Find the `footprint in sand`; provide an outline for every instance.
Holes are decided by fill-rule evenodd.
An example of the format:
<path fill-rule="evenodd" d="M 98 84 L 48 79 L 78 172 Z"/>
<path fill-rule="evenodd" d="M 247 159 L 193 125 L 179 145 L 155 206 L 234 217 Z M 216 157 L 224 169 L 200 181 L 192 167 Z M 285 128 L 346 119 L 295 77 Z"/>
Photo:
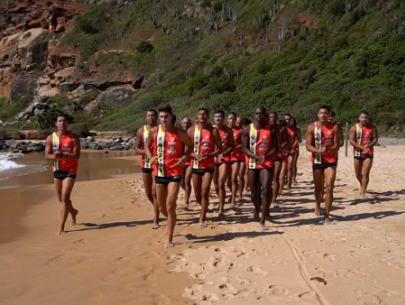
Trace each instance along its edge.
<path fill-rule="evenodd" d="M 63 254 L 59 254 L 61 255 L 57 255 L 56 257 L 52 258 L 47 261 L 46 265 L 52 265 L 57 262 L 61 260 L 63 258 Z"/>
<path fill-rule="evenodd" d="M 201 273 L 194 274 L 194 277 L 198 279 L 205 279 L 207 274 L 203 272 L 199 272 Z"/>
<path fill-rule="evenodd" d="M 269 288 L 271 293 L 276 296 L 285 296 L 290 294 L 288 289 L 281 287 L 277 285 L 270 285 Z"/>
<path fill-rule="evenodd" d="M 262 275 L 264 276 L 268 275 L 268 272 L 265 271 L 260 268 L 261 267 L 255 266 L 249 266 L 246 270 L 250 272 L 254 273 L 258 275 Z"/>
<path fill-rule="evenodd" d="M 313 291 L 307 291 L 305 292 L 304 292 L 298 295 L 299 298 L 307 301 L 311 301 L 316 299 L 316 293 Z"/>
<path fill-rule="evenodd" d="M 227 283 L 223 283 L 218 286 L 218 288 L 224 291 L 226 291 L 226 294 L 230 294 L 234 295 L 238 293 L 238 289 L 237 291 L 231 284 Z"/>

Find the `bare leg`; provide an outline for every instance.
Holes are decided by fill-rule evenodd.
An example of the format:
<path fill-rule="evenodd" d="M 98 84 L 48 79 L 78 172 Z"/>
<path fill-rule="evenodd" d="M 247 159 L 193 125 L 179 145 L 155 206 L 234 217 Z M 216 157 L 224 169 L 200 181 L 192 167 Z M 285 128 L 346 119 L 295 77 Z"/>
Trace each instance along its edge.
<path fill-rule="evenodd" d="M 274 203 L 274 207 L 278 207 L 277 202 L 276 202 L 279 191 L 280 185 L 280 176 L 282 164 L 282 162 L 274 162 L 274 173 L 272 183 L 272 198 L 271 202 Z"/>
<path fill-rule="evenodd" d="M 324 178 L 326 185 L 325 206 L 325 210 L 324 223 L 329 223 L 331 222 L 329 216 L 332 207 L 333 199 L 333 195 L 334 185 L 336 177 L 336 167 L 330 167 L 324 170 Z"/>
<path fill-rule="evenodd" d="M 363 160 L 354 159 L 354 166 L 356 177 L 360 185 L 359 191 L 360 195 L 362 193 L 362 189 L 363 173 Z"/>
<path fill-rule="evenodd" d="M 315 210 L 315 214 L 316 216 L 320 216 L 320 208 L 322 199 L 322 195 L 324 176 L 324 171 L 322 170 L 313 170 L 314 188 L 315 202 L 316 200 Z"/>
<path fill-rule="evenodd" d="M 215 191 L 218 197 L 219 197 L 219 166 L 216 166 L 214 171 L 213 180 Z"/>
<path fill-rule="evenodd" d="M 230 177 L 231 175 L 231 208 L 234 208 L 236 203 L 236 199 L 239 186 L 238 179 L 239 172 L 240 168 L 240 162 L 236 162 L 231 165 Z"/>
<path fill-rule="evenodd" d="M 61 235 L 66 233 L 65 228 L 65 223 L 70 212 L 74 223 L 76 223 L 76 216 L 78 212 L 76 209 L 74 209 L 70 198 L 71 194 L 73 188 L 75 183 L 75 179 L 69 178 L 67 178 L 60 182 L 62 182 L 62 188 L 61 199 L 62 203 L 61 216 L 61 220 L 60 224 L 59 233 L 57 234 Z"/>
<path fill-rule="evenodd" d="M 265 222 L 266 218 L 269 214 L 270 200 L 271 202 L 272 194 L 272 188 L 268 187 L 273 179 L 273 171 L 272 167 L 267 169 L 262 169 L 260 172 L 260 176 L 261 192 L 262 196 L 261 201 L 261 218 L 260 223 L 262 230 L 265 230 Z"/>
<path fill-rule="evenodd" d="M 255 221 L 259 221 L 259 217 L 261 208 L 261 202 L 260 198 L 261 194 L 261 188 L 259 171 L 257 170 L 248 170 L 249 179 L 250 187 L 251 199 L 255 209 L 254 215 L 254 219 Z"/>
<path fill-rule="evenodd" d="M 245 183 L 244 194 L 248 192 L 250 188 L 250 184 L 249 179 L 248 169 L 246 167 L 245 175 Z M 245 165 L 246 166 L 246 162 Z"/>
<path fill-rule="evenodd" d="M 153 227 L 151 228 L 155 229 L 159 227 L 159 209 L 158 204 L 156 198 L 155 190 L 154 181 L 152 174 L 146 173 L 142 173 L 142 177 L 144 185 L 146 195 L 148 199 L 152 204 L 154 208 L 154 212 Z"/>
<path fill-rule="evenodd" d="M 299 155 L 299 149 L 294 156 L 293 163 L 293 180 L 294 184 L 297 184 L 297 166 Z"/>
<path fill-rule="evenodd" d="M 239 182 L 240 180 L 239 187 L 239 194 L 240 201 L 243 197 L 243 195 L 245 188 L 245 186 L 247 182 L 245 179 L 246 173 L 247 172 L 245 162 L 241 162 L 240 164 L 239 177 Z"/>
<path fill-rule="evenodd" d="M 173 247 L 174 246 L 173 241 L 173 237 L 174 229 L 176 225 L 177 216 L 176 213 L 176 203 L 180 186 L 179 187 L 179 183 L 170 183 L 167 187 L 167 193 L 166 206 L 168 213 L 168 232 L 167 241 L 165 245 L 165 248 Z"/>
<path fill-rule="evenodd" d="M 197 203 L 200 205 L 202 204 L 202 176 L 196 174 L 192 174 L 193 187 Z"/>
<path fill-rule="evenodd" d="M 292 186 L 293 170 L 293 164 L 294 156 L 288 156 L 288 160 L 287 177 L 287 190 L 290 190 Z"/>
<path fill-rule="evenodd" d="M 225 186 L 226 180 L 228 173 L 229 163 L 224 163 L 217 167 L 218 171 L 218 178 L 217 182 L 219 193 L 218 191 L 219 203 L 219 216 L 223 216 L 224 212 L 225 197 L 226 193 Z"/>
<path fill-rule="evenodd" d="M 285 182 L 285 178 L 287 170 L 288 165 L 286 161 L 285 163 L 284 160 L 282 163 L 280 175 L 279 182 L 279 190 L 278 195 L 282 196 L 284 187 Z"/>
<path fill-rule="evenodd" d="M 185 181 L 185 203 L 188 207 L 190 202 L 191 188 L 191 181 L 192 177 L 191 170 L 191 166 L 189 166 L 185 171 L 185 177 L 184 175 Z"/>
<path fill-rule="evenodd" d="M 373 163 L 373 159 L 371 158 L 366 158 L 362 163 L 363 171 L 361 187 L 361 193 L 363 197 L 364 195 L 365 197 L 367 188 L 369 181 L 369 177 L 370 173 Z"/>
<path fill-rule="evenodd" d="M 207 227 L 206 220 L 206 215 L 208 210 L 209 202 L 209 196 L 211 183 L 213 178 L 213 174 L 206 172 L 202 178 L 202 187 L 201 192 L 202 196 L 201 209 L 200 223 L 200 227 L 203 228 Z"/>
<path fill-rule="evenodd" d="M 168 196 L 167 191 L 167 186 L 162 184 L 157 184 L 155 185 L 156 191 L 157 201 L 160 212 L 167 218 L 168 218 L 168 213 L 166 204 L 167 196 Z"/>

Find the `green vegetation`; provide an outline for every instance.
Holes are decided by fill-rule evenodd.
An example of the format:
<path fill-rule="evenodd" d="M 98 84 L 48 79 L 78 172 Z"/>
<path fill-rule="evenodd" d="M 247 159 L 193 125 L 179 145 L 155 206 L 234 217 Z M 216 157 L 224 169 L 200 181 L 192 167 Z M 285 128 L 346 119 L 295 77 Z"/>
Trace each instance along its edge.
<path fill-rule="evenodd" d="M 251 116 L 255 107 L 262 104 L 270 110 L 293 113 L 302 126 L 314 120 L 317 107 L 321 104 L 328 104 L 335 110 L 339 121 L 354 122 L 360 109 L 368 109 L 375 123 L 391 133 L 396 133 L 405 123 L 405 26 L 405 2 L 400 0 L 348 0 L 244 1 L 229 0 L 201 1 L 195 6 L 191 0 L 186 8 L 182 1 L 163 0 L 157 1 L 139 0 L 121 10 L 109 4 L 91 6 L 88 12 L 77 19 L 76 28 L 66 36 L 65 43 L 79 49 L 83 62 L 100 49 L 121 46 L 139 51 L 132 54 L 116 55 L 107 54 L 99 61 L 113 65 L 120 65 L 136 73 L 148 75 L 147 86 L 135 95 L 133 105 L 122 108 L 101 109 L 104 117 L 94 125 L 99 129 L 135 129 L 143 123 L 145 110 L 167 102 L 171 104 L 179 118 L 183 115 L 194 116 L 197 109 L 203 105 L 211 110 L 221 108 L 227 111 L 233 110 L 244 116 Z M 298 17 L 314 17 L 316 26 L 301 25 Z"/>

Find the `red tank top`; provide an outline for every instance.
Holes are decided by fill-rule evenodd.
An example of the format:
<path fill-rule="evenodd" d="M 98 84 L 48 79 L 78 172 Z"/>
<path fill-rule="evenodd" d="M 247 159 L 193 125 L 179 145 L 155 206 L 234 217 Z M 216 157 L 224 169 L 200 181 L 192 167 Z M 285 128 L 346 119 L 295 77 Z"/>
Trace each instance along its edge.
<path fill-rule="evenodd" d="M 222 146 L 222 153 L 228 149 L 229 147 L 229 135 L 227 131 L 229 129 L 226 126 L 222 129 L 217 128 L 219 132 L 220 137 Z M 225 155 L 223 155 L 223 159 L 220 160 L 215 158 L 215 162 L 218 164 L 226 163 L 230 161 L 230 159 L 231 155 L 229 154 Z"/>
<path fill-rule="evenodd" d="M 73 153 L 74 145 L 74 138 L 73 134 L 70 130 L 66 135 L 59 138 L 55 131 L 52 135 L 52 145 L 54 151 L 58 151 L 62 154 L 68 154 Z M 70 173 L 76 174 L 78 166 L 78 159 L 56 159 L 54 162 L 53 171 L 59 170 L 66 171 Z"/>
<path fill-rule="evenodd" d="M 193 153 L 199 155 L 206 155 L 213 152 L 215 148 L 215 142 L 213 132 L 213 128 L 210 124 L 207 129 L 199 130 L 198 126 L 194 126 L 192 133 Z M 211 169 L 215 168 L 214 156 L 199 161 L 193 158 L 192 161 L 192 168 L 197 169 Z"/>
<path fill-rule="evenodd" d="M 250 151 L 254 154 L 259 156 L 263 156 L 268 154 L 271 150 L 271 134 L 270 125 L 266 125 L 264 129 L 256 129 L 253 122 L 249 127 L 249 143 Z M 271 168 L 273 164 L 273 157 L 266 158 L 264 164 L 259 164 L 256 159 L 246 156 L 246 163 L 249 169 L 256 169 Z"/>
<path fill-rule="evenodd" d="M 271 127 L 273 128 L 277 128 L 277 130 L 279 131 L 281 142 L 280 140 L 280 144 L 282 144 L 283 144 L 282 139 L 282 126 L 278 124 L 275 124 L 275 125 Z M 279 159 L 282 158 L 283 158 L 283 150 L 280 145 L 280 149 L 278 153 L 276 154 L 275 158 Z"/>
<path fill-rule="evenodd" d="M 373 140 L 373 134 L 372 125 L 370 124 L 364 127 L 361 127 L 360 124 L 356 124 L 356 143 L 362 146 L 366 146 L 370 144 Z M 374 147 L 370 147 L 369 151 L 366 153 L 359 149 L 353 148 L 353 150 L 354 156 L 359 157 L 368 156 L 373 155 L 374 151 Z"/>
<path fill-rule="evenodd" d="M 292 144 L 295 142 L 296 138 L 296 136 L 295 129 L 287 127 L 287 131 L 289 135 L 292 139 Z"/>
<path fill-rule="evenodd" d="M 149 139 L 150 135 L 150 131 L 148 130 L 146 125 L 142 128 L 142 132 L 140 138 L 140 144 L 142 151 L 145 147 L 145 142 Z M 142 155 L 141 160 L 141 167 L 151 169 L 150 158 L 151 157 L 146 158 L 145 155 Z"/>
<path fill-rule="evenodd" d="M 157 165 L 153 165 L 153 172 L 154 176 L 163 177 L 174 177 L 183 175 L 183 165 L 176 165 L 178 161 L 183 155 L 183 147 L 182 143 L 178 134 L 178 128 L 174 127 L 173 131 L 164 131 L 161 127 L 161 125 L 159 125 L 155 133 L 153 141 L 153 156 L 157 157 L 158 163 Z"/>
<path fill-rule="evenodd" d="M 235 147 L 239 146 L 241 143 L 242 130 L 238 127 L 234 127 L 236 128 L 232 129 L 233 133 Z M 243 157 L 243 156 L 241 148 L 236 148 L 238 149 L 234 149 L 231 154 L 231 161 L 238 161 L 242 159 Z"/>
<path fill-rule="evenodd" d="M 319 128 L 315 122 L 314 135 L 314 143 L 315 148 L 320 149 L 323 147 L 328 148 L 332 147 L 334 144 L 334 123 L 327 123 L 324 127 Z M 332 164 L 337 162 L 337 156 L 338 152 L 329 152 L 322 155 L 318 154 L 313 154 L 313 162 L 316 164 L 332 163 Z"/>

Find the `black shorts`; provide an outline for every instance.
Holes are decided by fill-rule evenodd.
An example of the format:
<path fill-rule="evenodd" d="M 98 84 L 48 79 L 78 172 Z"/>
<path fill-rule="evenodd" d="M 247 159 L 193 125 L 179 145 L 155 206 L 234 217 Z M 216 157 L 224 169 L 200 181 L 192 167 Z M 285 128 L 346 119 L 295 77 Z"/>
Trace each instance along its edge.
<path fill-rule="evenodd" d="M 54 171 L 54 178 L 62 181 L 67 178 L 76 179 L 76 174 L 71 173 L 66 171 L 61 170 L 58 170 Z"/>
<path fill-rule="evenodd" d="M 248 168 L 248 171 L 260 172 L 262 170 L 272 170 L 273 167 L 269 167 L 265 168 L 261 168 L 257 169 L 259 168 L 251 169 Z"/>
<path fill-rule="evenodd" d="M 283 160 L 283 158 L 275 158 L 273 162 L 273 163 L 278 162 L 282 162 Z"/>
<path fill-rule="evenodd" d="M 236 163 L 240 163 L 243 161 L 241 160 L 234 160 L 229 162 L 231 165 Z"/>
<path fill-rule="evenodd" d="M 194 169 L 193 167 L 192 172 L 192 174 L 197 174 L 195 175 L 203 176 L 207 173 L 214 173 L 214 168 L 202 169 Z"/>
<path fill-rule="evenodd" d="M 155 179 L 155 184 L 166 185 L 166 186 L 170 183 L 180 183 L 182 178 L 181 176 L 167 177 L 160 177 L 156 176 Z"/>
<path fill-rule="evenodd" d="M 373 155 L 367 155 L 363 156 L 354 156 L 354 159 L 358 160 L 363 161 L 367 159 L 373 159 Z"/>
<path fill-rule="evenodd" d="M 184 165 L 183 168 L 183 169 L 185 172 L 190 165 Z"/>
<path fill-rule="evenodd" d="M 337 163 L 329 163 L 317 164 L 313 163 L 313 170 L 324 170 L 330 167 L 336 167 L 337 165 Z"/>
<path fill-rule="evenodd" d="M 150 168 L 146 168 L 142 167 L 141 169 L 142 173 L 147 174 L 151 174 L 153 171 L 154 170 Z"/>

